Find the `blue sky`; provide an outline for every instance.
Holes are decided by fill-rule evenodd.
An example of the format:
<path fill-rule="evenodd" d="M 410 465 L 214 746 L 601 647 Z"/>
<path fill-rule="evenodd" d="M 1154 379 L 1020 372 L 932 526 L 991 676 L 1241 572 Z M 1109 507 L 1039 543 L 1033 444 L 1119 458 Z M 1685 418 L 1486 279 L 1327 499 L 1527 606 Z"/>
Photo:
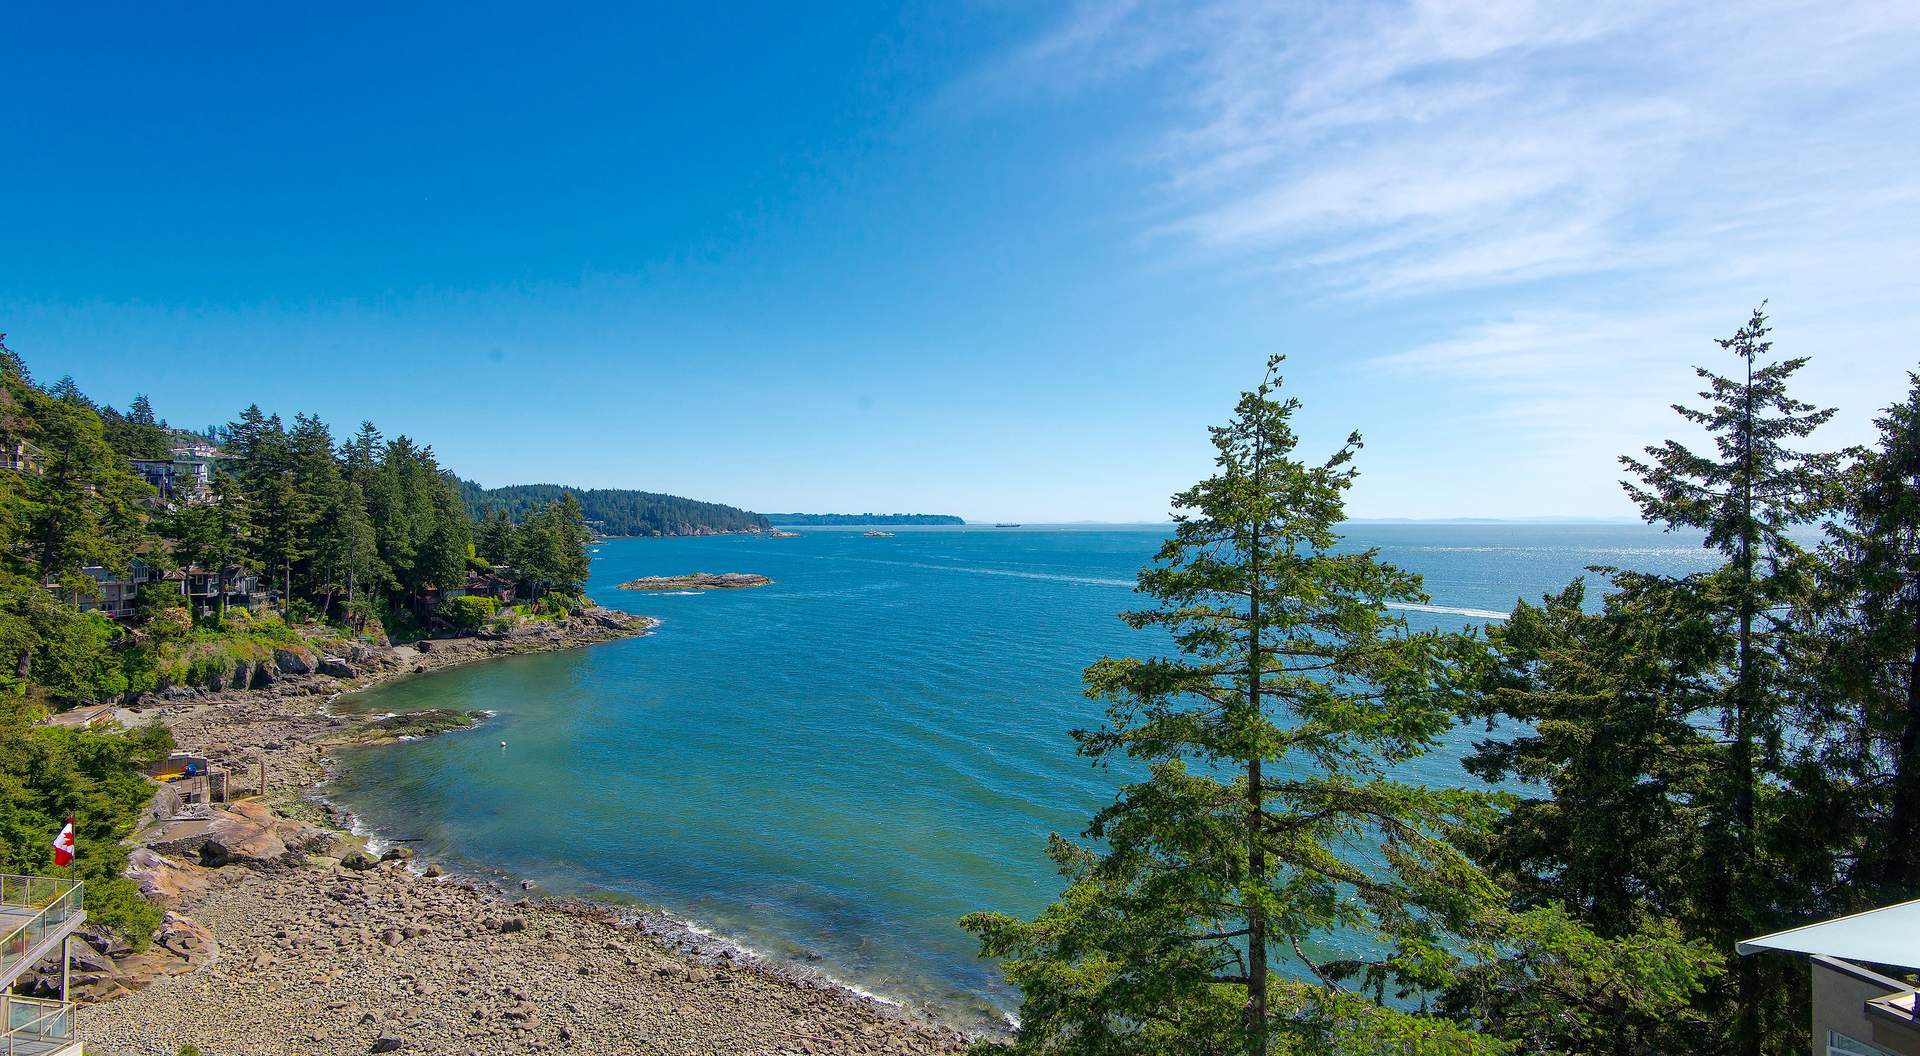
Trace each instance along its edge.
<path fill-rule="evenodd" d="M 1726 365 L 1714 344 L 1768 297 L 1782 350 L 1813 356 L 1803 394 L 1842 409 L 1827 442 L 1859 442 L 1920 359 L 1920 8 L 1910 3 L 1223 3 L 741 5 L 719 10 L 497 6 L 28 5 L 7 13 L 8 90 L 0 95 L 0 328 L 44 380 L 69 372 L 96 398 L 121 405 L 141 391 L 176 425 L 229 420 L 244 404 L 321 414 L 345 434 L 362 418 L 433 443 L 447 465 L 486 484 L 543 481 L 662 490 L 772 511 L 915 510 L 1028 521 L 1161 519 L 1168 495 L 1208 471 L 1206 436 L 1270 352 L 1284 352 L 1311 452 L 1359 428 L 1367 440 L 1351 511 L 1360 516 L 1623 516 L 1614 457 L 1678 431 L 1667 405 L 1695 389 L 1690 363 Z"/>

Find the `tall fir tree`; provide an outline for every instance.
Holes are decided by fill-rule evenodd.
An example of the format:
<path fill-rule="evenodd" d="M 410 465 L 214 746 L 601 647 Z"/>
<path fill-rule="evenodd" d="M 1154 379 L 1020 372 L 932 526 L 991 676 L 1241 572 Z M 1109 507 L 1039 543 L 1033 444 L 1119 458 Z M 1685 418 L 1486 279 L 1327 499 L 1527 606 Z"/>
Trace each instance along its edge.
<path fill-rule="evenodd" d="M 489 511 L 479 527 L 476 537 L 476 548 L 480 557 L 495 565 L 509 565 L 513 558 L 514 536 L 514 524 L 504 508 L 496 507 Z"/>
<path fill-rule="evenodd" d="M 1738 359 L 1741 373 L 1728 377 L 1700 367 L 1703 407 L 1675 405 L 1677 414 L 1713 437 L 1714 451 L 1702 454 L 1675 440 L 1647 450 L 1645 460 L 1623 456 L 1622 463 L 1639 479 L 1625 487 L 1650 523 L 1698 530 L 1727 563 L 1712 573 L 1689 580 L 1684 589 L 1712 606 L 1727 656 L 1718 676 L 1718 713 L 1728 750 L 1718 769 L 1707 814 L 1707 863 L 1714 871 L 1703 889 L 1704 920 L 1716 923 L 1727 945 L 1779 923 L 1778 905 L 1793 894 L 1783 886 L 1782 862 L 1768 860 L 1760 798 L 1771 793 L 1768 778 L 1782 769 L 1789 703 L 1781 669 L 1801 628 L 1794 620 L 1809 599 L 1815 565 L 1789 533 L 1829 512 L 1838 456 L 1796 447 L 1834 414 L 1791 397 L 1787 386 L 1807 358 L 1772 359 L 1766 315 L 1759 308 L 1733 336 L 1718 343 Z M 1730 1002 L 1733 1050 L 1743 1056 L 1759 1056 L 1769 1035 L 1791 1027 L 1767 1022 L 1770 1010 L 1794 1008 L 1793 1002 L 1769 1001 L 1769 991 L 1787 988 L 1768 962 L 1744 957 L 1737 962 Z"/>
<path fill-rule="evenodd" d="M 1129 626 L 1166 632 L 1181 655 L 1171 659 L 1103 658 L 1085 673 L 1088 696 L 1110 702 L 1105 727 L 1075 734 L 1085 757 L 1148 771 L 1094 818 L 1083 846 L 1055 836 L 1050 851 L 1071 883 L 1062 897 L 1031 923 L 985 912 L 963 920 L 1024 994 L 1014 1052 L 1054 1054 L 1492 1052 L 1506 1047 L 1453 1022 L 1408 1011 L 1389 995 L 1433 991 L 1453 980 L 1454 945 L 1498 899 L 1498 891 L 1448 840 L 1454 828 L 1484 814 L 1481 796 L 1401 781 L 1394 769 L 1428 750 L 1453 722 L 1462 641 L 1453 635 L 1411 632 L 1388 606 L 1426 601 L 1419 578 L 1385 563 L 1375 551 L 1343 549 L 1338 536 L 1358 435 L 1317 464 L 1297 459 L 1293 399 L 1280 400 L 1277 356 L 1259 387 L 1243 395 L 1229 424 L 1212 430 L 1217 473 L 1174 498 L 1175 532 L 1137 584 L 1159 607 L 1123 614 Z M 1336 931 L 1350 956 L 1328 957 Z"/>

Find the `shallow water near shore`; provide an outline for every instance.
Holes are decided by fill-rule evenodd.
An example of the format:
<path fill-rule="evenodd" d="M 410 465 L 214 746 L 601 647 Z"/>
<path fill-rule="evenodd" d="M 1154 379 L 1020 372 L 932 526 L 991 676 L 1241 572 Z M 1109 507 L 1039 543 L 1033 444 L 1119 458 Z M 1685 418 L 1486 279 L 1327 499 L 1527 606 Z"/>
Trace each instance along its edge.
<path fill-rule="evenodd" d="M 1144 601 L 1130 587 L 1167 532 L 1166 528 L 1032 528 L 891 528 L 893 538 L 866 538 L 860 530 L 802 529 L 800 535 L 614 540 L 598 545 L 589 593 L 601 604 L 662 618 L 655 635 L 563 652 L 517 656 L 385 684 L 341 703 L 377 712 L 456 708 L 494 713 L 474 730 L 343 753 L 330 796 L 380 833 L 454 866 L 533 879 L 545 893 L 609 897 L 656 907 L 772 958 L 808 965 L 855 988 L 924 1008 L 967 1030 L 993 1027 L 1017 1000 L 955 921 L 983 907 L 1029 916 L 1061 888 L 1043 852 L 1048 832 L 1078 833 L 1118 780 L 1074 756 L 1068 731 L 1098 723 L 1100 707 L 1080 694 L 1080 671 L 1099 656 L 1156 653 L 1163 640 L 1123 627 L 1114 613 Z M 1708 564 L 1696 541 L 1633 525 L 1349 525 L 1348 540 L 1426 577 L 1432 605 L 1405 613 L 1412 627 L 1479 625 L 1599 564 L 1681 574 Z M 700 571 L 765 573 L 775 582 L 758 590 L 661 595 L 616 590 L 623 580 Z M 1477 732 L 1466 730 L 1404 775 L 1431 783 L 1466 783 L 1456 761 Z"/>

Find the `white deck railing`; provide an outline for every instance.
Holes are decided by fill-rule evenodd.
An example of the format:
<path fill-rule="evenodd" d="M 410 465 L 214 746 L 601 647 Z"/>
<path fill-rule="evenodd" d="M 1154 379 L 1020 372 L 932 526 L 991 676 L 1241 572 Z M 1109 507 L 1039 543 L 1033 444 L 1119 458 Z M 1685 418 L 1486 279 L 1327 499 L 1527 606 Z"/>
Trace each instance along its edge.
<path fill-rule="evenodd" d="M 82 882 L 49 877 L 10 875 L 0 875 L 0 927 L 10 926 L 0 941 L 0 975 L 11 975 L 21 960 L 31 955 L 50 937 L 62 931 L 83 909 L 84 886 Z"/>
<path fill-rule="evenodd" d="M 0 1024 L 4 1025 L 4 1033 L 0 1033 L 0 1056 L 40 1056 L 61 1051 L 72 1044 L 74 1039 L 74 1006 L 72 1002 L 30 998 L 0 992 Z"/>

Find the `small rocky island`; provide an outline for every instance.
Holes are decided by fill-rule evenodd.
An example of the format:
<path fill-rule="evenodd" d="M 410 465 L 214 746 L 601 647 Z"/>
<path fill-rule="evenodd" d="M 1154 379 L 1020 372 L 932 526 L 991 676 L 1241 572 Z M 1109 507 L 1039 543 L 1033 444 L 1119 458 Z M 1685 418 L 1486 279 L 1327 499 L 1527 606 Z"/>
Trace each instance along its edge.
<path fill-rule="evenodd" d="M 632 580 L 619 584 L 620 589 L 644 591 L 701 590 L 717 590 L 740 589 L 765 586 L 773 582 L 764 575 L 741 573 L 693 573 L 679 576 L 649 577 Z"/>

